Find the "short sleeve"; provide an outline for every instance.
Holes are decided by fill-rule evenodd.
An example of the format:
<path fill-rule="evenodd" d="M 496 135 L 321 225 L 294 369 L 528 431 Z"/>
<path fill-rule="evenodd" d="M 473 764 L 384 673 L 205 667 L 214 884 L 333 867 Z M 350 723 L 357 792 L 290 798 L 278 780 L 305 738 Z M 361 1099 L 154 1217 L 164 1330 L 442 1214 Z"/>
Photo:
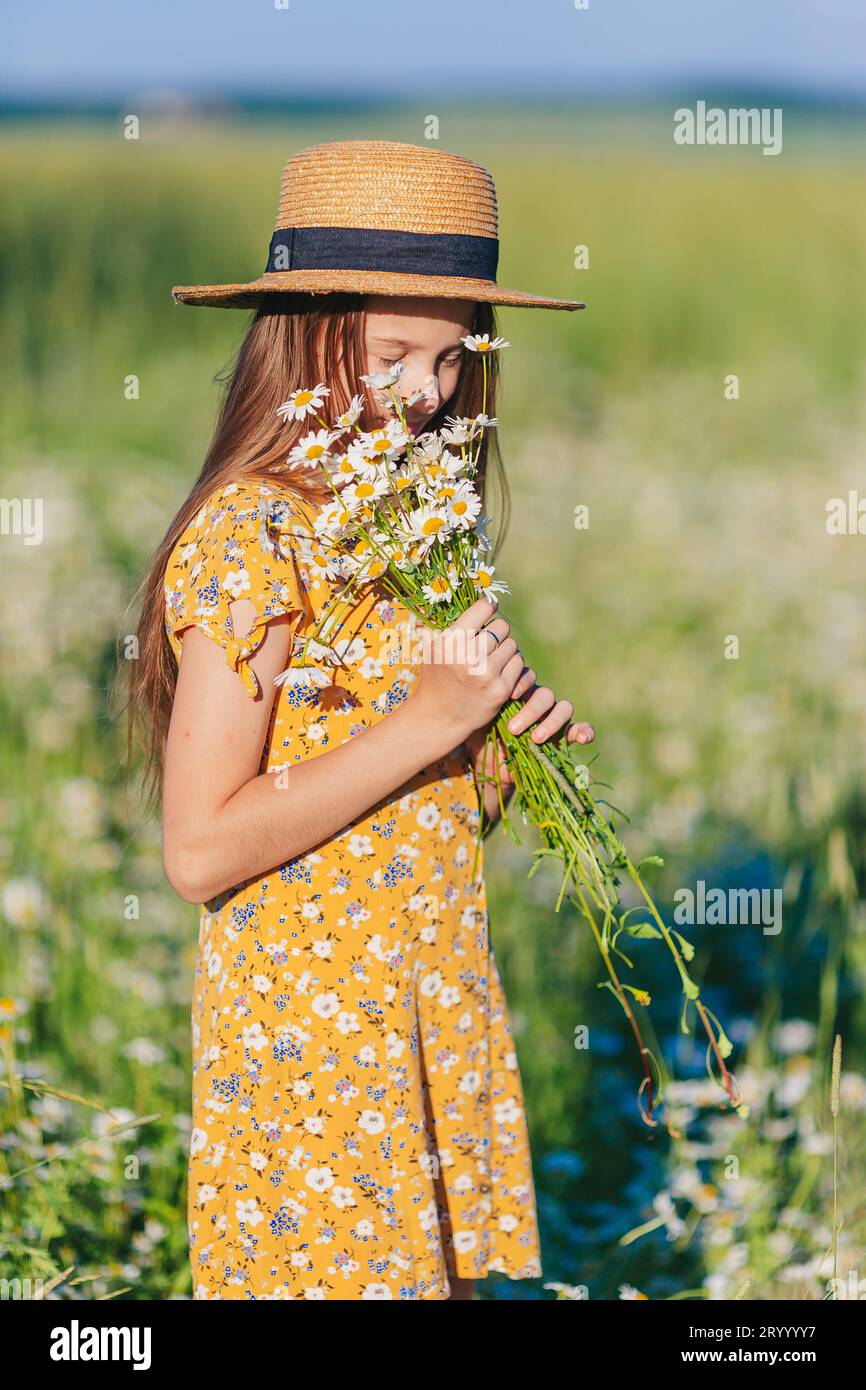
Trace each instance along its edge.
<path fill-rule="evenodd" d="M 180 661 L 183 629 L 197 626 L 224 648 L 228 665 L 239 674 L 251 698 L 256 698 L 260 685 L 249 661 L 262 642 L 268 624 L 273 618 L 293 614 L 299 619 L 308 611 L 306 592 L 293 552 L 280 543 L 272 524 L 275 511 L 284 521 L 287 503 L 264 483 L 243 482 L 227 484 L 210 495 L 178 540 L 167 563 L 165 575 L 165 629 L 176 660 Z M 249 633 L 236 640 L 232 627 L 230 604 L 241 598 L 253 601 L 256 616 Z"/>

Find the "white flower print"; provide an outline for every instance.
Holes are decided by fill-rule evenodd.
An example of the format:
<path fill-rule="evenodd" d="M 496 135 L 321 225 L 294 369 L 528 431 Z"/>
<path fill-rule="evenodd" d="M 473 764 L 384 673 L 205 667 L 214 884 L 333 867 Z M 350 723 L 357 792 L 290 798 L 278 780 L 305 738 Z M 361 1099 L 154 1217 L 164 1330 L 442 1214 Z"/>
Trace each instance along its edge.
<path fill-rule="evenodd" d="M 339 996 L 335 993 L 317 995 L 312 1002 L 312 1009 L 320 1018 L 332 1018 L 339 1012 L 340 1004 Z"/>
<path fill-rule="evenodd" d="M 308 1171 L 305 1178 L 306 1185 L 316 1191 L 321 1192 L 327 1191 L 334 1185 L 335 1181 L 334 1175 L 330 1167 L 324 1166 L 317 1169 L 313 1168 Z"/>
<path fill-rule="evenodd" d="M 190 1153 L 194 1155 L 203 1151 L 207 1144 L 208 1136 L 206 1131 L 197 1127 L 193 1127 L 190 1137 Z"/>
<path fill-rule="evenodd" d="M 385 1118 L 380 1112 L 369 1110 L 364 1110 L 359 1117 L 358 1122 L 360 1128 L 366 1133 L 370 1135 L 380 1133 L 385 1129 Z"/>
<path fill-rule="evenodd" d="M 455 1231 L 453 1237 L 454 1246 L 455 1250 L 466 1255 L 476 1247 L 478 1240 L 477 1233 L 473 1231 Z"/>
<path fill-rule="evenodd" d="M 238 1221 L 243 1223 L 247 1226 L 254 1227 L 258 1225 L 263 1219 L 263 1214 L 258 1207 L 257 1202 L 253 1199 L 236 1201 L 236 1212 Z"/>
<path fill-rule="evenodd" d="M 372 656 L 366 656 L 359 666 L 359 673 L 364 680 L 381 680 L 383 673 L 382 661 Z"/>
<path fill-rule="evenodd" d="M 237 600 L 251 589 L 250 575 L 245 571 L 228 571 L 223 581 L 223 586 L 232 596 L 233 600 Z"/>
<path fill-rule="evenodd" d="M 267 1045 L 268 1039 L 261 1023 L 257 1022 L 243 1029 L 244 1044 L 245 1048 L 259 1051 Z"/>
<path fill-rule="evenodd" d="M 494 1105 L 493 1110 L 494 1120 L 497 1125 L 516 1124 L 523 1113 L 512 1096 L 507 1099 Z"/>

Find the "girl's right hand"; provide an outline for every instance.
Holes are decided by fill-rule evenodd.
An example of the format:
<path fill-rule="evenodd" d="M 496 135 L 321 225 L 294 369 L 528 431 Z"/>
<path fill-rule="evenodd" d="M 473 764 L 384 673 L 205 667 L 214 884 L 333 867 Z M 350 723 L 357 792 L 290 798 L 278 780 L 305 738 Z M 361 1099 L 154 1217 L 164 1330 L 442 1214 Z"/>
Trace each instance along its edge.
<path fill-rule="evenodd" d="M 413 628 L 419 644 L 421 671 L 418 687 L 410 698 L 411 705 L 428 727 L 440 729 L 454 747 L 495 717 L 510 697 L 524 669 L 524 661 L 506 619 L 496 616 L 497 602 L 482 596 L 448 628 L 435 630 L 419 623 Z M 494 643 L 491 632 L 500 640 Z"/>

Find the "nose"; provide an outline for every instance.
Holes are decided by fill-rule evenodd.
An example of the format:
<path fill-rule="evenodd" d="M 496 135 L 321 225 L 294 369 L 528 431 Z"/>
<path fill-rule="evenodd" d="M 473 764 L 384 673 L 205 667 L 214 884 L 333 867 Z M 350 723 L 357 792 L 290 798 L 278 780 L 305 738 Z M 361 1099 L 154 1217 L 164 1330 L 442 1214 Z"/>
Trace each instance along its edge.
<path fill-rule="evenodd" d="M 440 393 L 438 379 L 434 374 L 430 374 L 417 384 L 405 383 L 404 389 L 406 399 L 420 390 L 424 393 L 420 398 L 416 400 L 408 412 L 407 417 L 410 421 L 427 419 L 433 416 L 439 408 L 441 398 Z"/>

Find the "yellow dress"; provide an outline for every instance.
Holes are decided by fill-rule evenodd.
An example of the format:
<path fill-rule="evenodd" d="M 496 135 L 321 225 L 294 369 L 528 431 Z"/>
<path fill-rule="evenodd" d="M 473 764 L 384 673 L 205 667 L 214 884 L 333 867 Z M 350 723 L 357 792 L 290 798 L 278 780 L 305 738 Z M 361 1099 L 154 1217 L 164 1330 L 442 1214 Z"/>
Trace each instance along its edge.
<path fill-rule="evenodd" d="M 482 855 L 471 877 L 480 804 L 472 773 L 459 749 L 418 774 L 327 842 L 202 906 L 192 1017 L 193 1121 L 189 1152 L 188 1218 L 194 1297 L 208 1299 L 442 1300 L 449 1296 L 449 1277 L 480 1278 L 495 1270 L 516 1279 L 541 1275 L 535 1196 L 521 1082 L 506 1002 L 489 938 Z M 294 635 L 305 632 L 341 584 L 327 569 L 309 531 L 310 511 L 282 484 L 243 480 L 214 490 L 175 546 L 165 576 L 166 632 L 179 660 L 184 628 L 196 624 L 219 643 L 252 697 L 259 683 L 248 662 L 273 616 L 295 613 Z M 406 608 L 375 587 L 356 603 L 333 643 L 342 664 L 325 667 L 330 684 L 278 684 L 259 772 L 290 777 L 291 766 L 360 735 L 405 701 L 419 675 L 393 631 L 410 618 Z M 258 617 L 249 638 L 234 640 L 228 604 L 241 596 L 254 601 Z"/>

